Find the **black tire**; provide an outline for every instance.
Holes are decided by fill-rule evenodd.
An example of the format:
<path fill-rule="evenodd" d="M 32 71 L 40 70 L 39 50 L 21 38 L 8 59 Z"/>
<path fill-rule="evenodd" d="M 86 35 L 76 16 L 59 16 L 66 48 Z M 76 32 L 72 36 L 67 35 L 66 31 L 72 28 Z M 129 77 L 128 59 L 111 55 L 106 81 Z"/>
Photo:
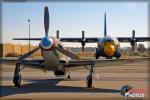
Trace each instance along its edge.
<path fill-rule="evenodd" d="M 117 59 L 121 58 L 117 56 L 116 56 Z"/>
<path fill-rule="evenodd" d="M 115 58 L 119 59 L 121 56 L 121 54 L 115 56 L 117 57 Z"/>
<path fill-rule="evenodd" d="M 72 77 L 69 75 L 68 74 L 67 79 L 70 79 Z"/>
<path fill-rule="evenodd" d="M 100 59 L 99 58 L 97 53 L 98 51 L 96 47 L 96 51 L 95 55 L 96 59 Z"/>
<path fill-rule="evenodd" d="M 17 86 L 19 89 L 21 82 L 21 75 L 17 76 L 14 76 L 13 82 L 16 88 Z"/>
<path fill-rule="evenodd" d="M 87 87 L 90 88 L 92 87 L 92 78 L 93 77 L 89 76 L 87 78 Z"/>
<path fill-rule="evenodd" d="M 98 55 L 97 57 L 96 55 L 96 59 L 99 59 Z"/>

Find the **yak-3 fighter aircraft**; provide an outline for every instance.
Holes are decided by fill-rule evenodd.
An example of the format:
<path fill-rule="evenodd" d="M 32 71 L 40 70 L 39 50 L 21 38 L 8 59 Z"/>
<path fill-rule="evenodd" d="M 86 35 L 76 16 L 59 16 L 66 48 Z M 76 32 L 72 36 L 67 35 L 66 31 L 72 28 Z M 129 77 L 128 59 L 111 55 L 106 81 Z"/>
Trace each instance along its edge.
<path fill-rule="evenodd" d="M 16 65 L 14 73 L 13 83 L 14 83 L 16 87 L 20 87 L 21 81 L 20 69 L 20 65 L 27 65 L 27 67 L 37 68 L 40 69 L 53 71 L 56 77 L 62 76 L 66 76 L 69 78 L 70 78 L 70 74 L 68 70 L 67 69 L 71 67 L 82 66 L 90 65 L 90 67 L 86 69 L 90 70 L 89 71 L 89 75 L 87 77 L 87 87 L 92 87 L 92 81 L 94 66 L 94 65 L 99 62 L 95 60 L 82 60 L 76 55 L 66 49 L 63 45 L 60 40 L 54 37 L 50 36 L 48 36 L 49 24 L 49 14 L 48 7 L 45 7 L 44 10 L 44 18 L 45 36 L 42 38 L 14 38 L 14 40 L 40 40 L 40 42 L 39 47 L 38 47 L 34 49 L 29 52 L 26 53 L 20 57 L 16 60 Z M 41 53 L 43 58 L 43 60 L 37 60 L 25 59 L 28 57 L 39 49 L 41 49 Z M 71 61 L 70 58 L 75 59 Z"/>
<path fill-rule="evenodd" d="M 81 42 L 82 47 L 82 51 L 84 51 L 84 47 L 86 43 L 97 43 L 97 46 L 95 56 L 97 60 L 101 55 L 103 57 L 110 58 L 114 57 L 119 58 L 121 57 L 120 42 L 130 42 L 130 43 L 132 47 L 132 51 L 134 51 L 135 47 L 135 43 L 138 42 L 148 42 L 150 41 L 150 37 L 135 37 L 135 30 L 133 30 L 132 37 L 115 37 L 107 36 L 107 32 L 106 17 L 106 12 L 104 15 L 104 37 L 101 38 L 97 37 L 91 37 L 85 38 L 84 33 L 84 31 L 82 31 L 82 38 L 60 38 L 60 41 L 65 42 Z M 57 33 L 57 37 L 59 37 L 59 30 Z"/>

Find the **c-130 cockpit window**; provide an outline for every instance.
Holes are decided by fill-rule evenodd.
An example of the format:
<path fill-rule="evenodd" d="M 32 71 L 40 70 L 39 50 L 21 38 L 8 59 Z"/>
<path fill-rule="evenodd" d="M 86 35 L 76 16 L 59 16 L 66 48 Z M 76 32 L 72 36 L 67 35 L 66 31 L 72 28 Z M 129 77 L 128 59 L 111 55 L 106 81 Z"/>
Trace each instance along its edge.
<path fill-rule="evenodd" d="M 107 42 L 114 42 L 112 38 L 108 37 L 104 38 L 101 40 L 102 43 Z"/>

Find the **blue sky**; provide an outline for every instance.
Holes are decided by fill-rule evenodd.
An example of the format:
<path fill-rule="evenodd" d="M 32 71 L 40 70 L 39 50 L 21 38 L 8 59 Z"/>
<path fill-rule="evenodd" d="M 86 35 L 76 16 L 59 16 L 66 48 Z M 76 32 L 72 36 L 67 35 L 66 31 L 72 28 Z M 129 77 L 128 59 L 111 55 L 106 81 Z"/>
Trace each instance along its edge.
<path fill-rule="evenodd" d="M 104 20 L 104 14 L 106 11 L 107 15 L 107 31 L 110 35 L 115 37 L 119 36 L 123 36 L 127 37 L 132 35 L 131 33 L 134 28 L 136 32 L 136 36 L 148 36 L 147 18 L 147 9 L 148 5 L 147 2 L 29 2 L 27 3 L 3 3 L 2 6 L 2 28 L 3 42 L 7 42 L 18 43 L 18 41 L 12 41 L 12 38 L 17 37 L 28 37 L 28 18 L 31 19 L 31 37 L 43 37 L 44 35 L 44 16 L 44 6 L 46 5 L 49 7 L 50 23 L 49 35 L 55 36 L 56 32 L 56 30 L 60 30 L 60 37 L 81 37 L 81 31 L 84 30 L 85 32 L 86 37 L 102 37 L 104 32 L 104 24 L 103 26 Z M 19 43 L 27 43 L 29 42 L 19 41 Z M 32 42 L 32 44 L 38 44 L 38 42 Z"/>

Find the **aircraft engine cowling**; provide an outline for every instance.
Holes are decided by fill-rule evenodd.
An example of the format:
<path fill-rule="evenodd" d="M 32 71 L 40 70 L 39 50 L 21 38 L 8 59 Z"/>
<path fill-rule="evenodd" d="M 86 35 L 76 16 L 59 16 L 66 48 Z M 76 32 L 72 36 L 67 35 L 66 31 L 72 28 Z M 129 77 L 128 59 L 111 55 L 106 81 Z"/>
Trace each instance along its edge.
<path fill-rule="evenodd" d="M 103 48 L 102 47 L 98 47 L 97 49 L 96 47 L 96 56 L 95 54 L 96 58 L 97 59 L 101 56 L 103 55 Z"/>
<path fill-rule="evenodd" d="M 121 56 L 121 51 L 119 50 L 118 49 L 115 53 L 115 57 L 118 58 L 122 57 Z"/>
<path fill-rule="evenodd" d="M 47 51 L 51 50 L 56 46 L 55 41 L 53 38 L 49 37 L 44 37 L 41 39 L 40 46 L 41 48 Z"/>
<path fill-rule="evenodd" d="M 96 48 L 96 56 L 95 54 L 96 58 L 97 60 L 100 56 L 100 53 L 98 48 Z"/>
<path fill-rule="evenodd" d="M 60 77 L 66 75 L 66 71 L 62 70 L 64 71 L 54 71 L 54 73 L 56 77 Z"/>

